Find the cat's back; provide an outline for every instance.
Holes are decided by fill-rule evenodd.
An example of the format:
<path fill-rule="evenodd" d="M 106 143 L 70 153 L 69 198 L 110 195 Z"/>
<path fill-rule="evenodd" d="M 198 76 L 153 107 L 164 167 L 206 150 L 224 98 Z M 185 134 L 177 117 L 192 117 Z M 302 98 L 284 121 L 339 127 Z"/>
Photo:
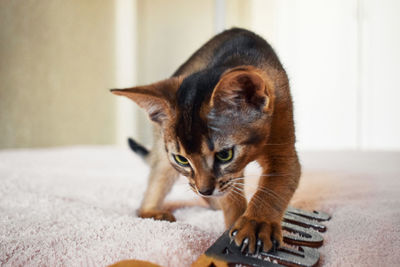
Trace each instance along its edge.
<path fill-rule="evenodd" d="M 221 33 L 215 36 L 194 53 L 185 63 L 180 66 L 173 76 L 183 75 L 186 76 L 199 71 L 209 68 L 221 67 L 232 68 L 241 65 L 252 65 L 261 68 L 274 67 L 272 68 L 283 70 L 278 58 L 274 51 L 268 42 L 256 34 L 248 30 L 239 28 L 232 28 Z"/>

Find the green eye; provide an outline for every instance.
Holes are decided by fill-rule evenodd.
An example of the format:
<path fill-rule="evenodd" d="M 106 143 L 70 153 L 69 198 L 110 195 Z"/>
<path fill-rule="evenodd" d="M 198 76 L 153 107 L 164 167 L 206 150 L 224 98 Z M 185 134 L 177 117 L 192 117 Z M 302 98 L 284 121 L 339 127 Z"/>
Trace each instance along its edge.
<path fill-rule="evenodd" d="M 179 155 L 174 155 L 174 158 L 177 163 L 182 166 L 184 166 L 184 167 L 189 165 L 189 161 L 184 157 Z"/>
<path fill-rule="evenodd" d="M 223 162 L 221 163 L 226 163 L 233 159 L 233 150 L 232 148 L 230 149 L 225 149 L 221 151 L 216 153 L 215 155 L 218 161 Z"/>

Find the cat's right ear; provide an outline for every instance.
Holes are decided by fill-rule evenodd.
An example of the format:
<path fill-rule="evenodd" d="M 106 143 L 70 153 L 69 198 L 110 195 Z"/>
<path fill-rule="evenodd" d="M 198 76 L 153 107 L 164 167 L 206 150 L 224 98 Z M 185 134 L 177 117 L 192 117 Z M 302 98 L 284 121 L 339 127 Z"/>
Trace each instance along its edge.
<path fill-rule="evenodd" d="M 172 77 L 172 78 L 161 81 L 153 84 L 123 89 L 113 89 L 109 90 L 114 94 L 124 96 L 129 98 L 135 102 L 142 108 L 147 112 L 151 120 L 161 125 L 162 124 L 173 116 L 175 107 L 175 100 L 176 92 L 180 85 L 182 80 L 178 77 Z"/>
<path fill-rule="evenodd" d="M 267 78 L 261 69 L 256 68 L 252 66 L 240 66 L 227 71 L 223 74 L 211 97 L 210 106 L 219 108 L 228 109 L 234 108 L 241 110 L 249 108 L 255 108 L 266 113 L 270 113 L 272 110 L 272 100 L 273 96 L 270 84 Z"/>

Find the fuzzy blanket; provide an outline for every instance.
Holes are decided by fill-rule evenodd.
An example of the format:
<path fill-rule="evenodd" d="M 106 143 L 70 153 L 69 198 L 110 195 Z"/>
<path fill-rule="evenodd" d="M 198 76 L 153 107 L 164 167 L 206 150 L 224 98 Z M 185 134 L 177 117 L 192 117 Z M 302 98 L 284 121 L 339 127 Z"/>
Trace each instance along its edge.
<path fill-rule="evenodd" d="M 111 147 L 72 147 L 34 150 L 0 150 L 0 265 L 5 266 L 105 266 L 124 259 L 138 259 L 150 261 L 165 266 L 188 266 L 214 242 L 224 230 L 222 212 L 207 209 L 188 187 L 185 179 L 179 180 L 167 200 L 167 205 L 174 210 L 178 222 L 170 223 L 137 218 L 135 211 L 139 206 L 146 185 L 147 167 L 139 158 L 126 149 Z M 299 188 L 292 202 L 295 207 L 322 210 L 331 214 L 333 218 L 327 223 L 328 231 L 324 234 L 325 244 L 319 249 L 323 266 L 400 266 L 400 153 L 388 153 L 335 152 L 317 153 L 300 153 L 303 164 L 303 177 Z M 247 171 L 256 173 L 257 169 L 253 166 Z"/>

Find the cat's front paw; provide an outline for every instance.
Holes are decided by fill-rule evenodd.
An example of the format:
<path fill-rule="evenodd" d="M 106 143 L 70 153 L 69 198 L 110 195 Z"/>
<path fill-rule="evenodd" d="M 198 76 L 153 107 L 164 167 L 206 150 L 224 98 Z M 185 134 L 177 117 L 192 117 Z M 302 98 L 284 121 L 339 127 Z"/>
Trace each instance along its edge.
<path fill-rule="evenodd" d="M 139 211 L 138 215 L 142 218 L 151 218 L 157 220 L 163 220 L 171 222 L 175 222 L 176 220 L 173 214 L 167 211 Z"/>
<path fill-rule="evenodd" d="M 252 254 L 257 254 L 261 251 L 268 251 L 272 249 L 275 250 L 282 242 L 282 233 L 280 221 L 272 221 L 264 219 L 260 219 L 252 217 L 245 216 L 241 216 L 236 222 L 233 226 L 230 231 L 230 236 L 235 242 L 237 246 L 240 246 L 242 252 L 248 252 Z"/>

